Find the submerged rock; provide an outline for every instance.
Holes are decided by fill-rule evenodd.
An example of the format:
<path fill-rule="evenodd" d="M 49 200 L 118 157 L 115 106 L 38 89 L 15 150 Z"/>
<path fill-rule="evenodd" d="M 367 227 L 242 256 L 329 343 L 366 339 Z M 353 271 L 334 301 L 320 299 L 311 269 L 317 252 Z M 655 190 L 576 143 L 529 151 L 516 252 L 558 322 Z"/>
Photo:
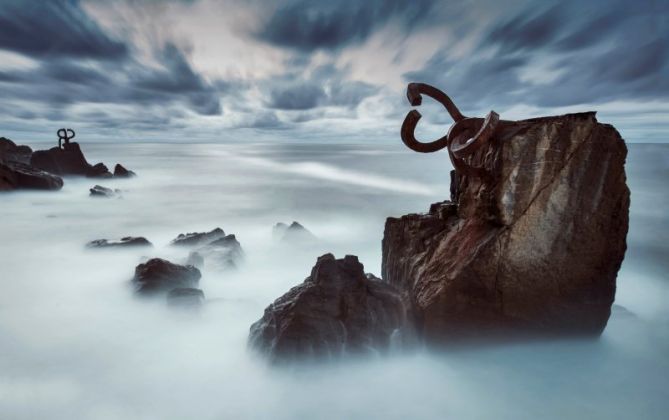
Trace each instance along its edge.
<path fill-rule="evenodd" d="M 120 195 L 121 190 L 117 189 L 113 189 L 98 185 L 96 185 L 90 189 L 90 196 L 97 197 L 101 197 L 110 198 L 115 197 Z"/>
<path fill-rule="evenodd" d="M 143 237 L 124 237 L 119 240 L 112 240 L 102 239 L 94 240 L 85 245 L 89 248 L 98 248 L 121 247 L 141 247 L 152 246 L 150 241 Z"/>
<path fill-rule="evenodd" d="M 168 292 L 177 288 L 196 288 L 201 277 L 200 271 L 196 268 L 192 266 L 181 266 L 159 258 L 153 258 L 144 263 L 137 266 L 132 281 L 136 288 L 137 293 L 143 295 L 151 295 L 162 292 Z"/>
<path fill-rule="evenodd" d="M 113 175 L 115 177 L 127 178 L 136 176 L 135 172 L 128 170 L 120 164 L 116 164 Z"/>
<path fill-rule="evenodd" d="M 623 140 L 612 126 L 598 123 L 593 112 L 501 123 L 491 141 L 469 158 L 490 171 L 491 178 L 455 177 L 452 184 L 452 202 L 437 203 L 426 213 L 387 219 L 384 231 L 382 277 L 402 291 L 404 301 L 416 313 L 417 327 L 428 341 L 446 343 L 468 338 L 492 336 L 498 333 L 599 335 L 606 325 L 614 298 L 617 273 L 625 254 L 628 225 L 629 195 L 624 168 L 627 151 Z"/>
<path fill-rule="evenodd" d="M 209 232 L 196 232 L 183 234 L 179 234 L 171 243 L 171 245 L 179 246 L 183 246 L 194 247 L 200 245 L 205 245 L 210 243 L 218 239 L 225 237 L 225 233 L 221 228 L 216 228 Z"/>
<path fill-rule="evenodd" d="M 205 298 L 203 291 L 195 288 L 175 288 L 168 292 L 167 297 L 168 306 L 184 308 L 198 308 L 202 306 Z"/>
<path fill-rule="evenodd" d="M 289 225 L 279 222 L 273 228 L 273 239 L 291 243 L 309 243 L 317 241 L 316 236 L 298 222 L 294 221 Z"/>
<path fill-rule="evenodd" d="M 326 357 L 337 357 L 347 354 L 362 354 L 382 352 L 389 350 L 392 336 L 405 326 L 405 310 L 399 295 L 394 287 L 371 276 L 366 276 L 362 265 L 354 255 L 337 260 L 331 253 L 319 257 L 309 277 L 301 284 L 293 288 L 265 309 L 264 316 L 250 327 L 249 344 L 264 353 L 273 361 L 301 360 Z"/>

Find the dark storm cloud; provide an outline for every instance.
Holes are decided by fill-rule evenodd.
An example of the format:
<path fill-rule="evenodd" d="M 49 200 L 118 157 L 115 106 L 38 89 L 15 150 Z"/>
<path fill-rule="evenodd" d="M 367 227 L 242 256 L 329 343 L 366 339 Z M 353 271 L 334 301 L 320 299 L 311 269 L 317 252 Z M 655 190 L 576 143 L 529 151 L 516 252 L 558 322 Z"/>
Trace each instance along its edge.
<path fill-rule="evenodd" d="M 314 108 L 320 105 L 326 98 L 326 94 L 322 86 L 310 81 L 302 83 L 296 82 L 290 82 L 283 86 L 276 86 L 271 89 L 270 96 L 269 106 L 273 108 L 288 110 L 304 110 Z"/>
<path fill-rule="evenodd" d="M 55 57 L 88 58 L 107 60 L 123 58 L 130 53 L 126 44 L 106 34 L 81 8 L 78 0 L 49 0 L 43 1 L 3 0 L 0 4 L 0 49 L 9 50 L 32 57 Z"/>
<path fill-rule="evenodd" d="M 489 30 L 473 53 L 459 60 L 452 60 L 448 47 L 436 54 L 422 69 L 405 74 L 406 81 L 422 81 L 440 86 L 455 98 L 457 103 L 464 107 L 502 108 L 518 104 L 552 107 L 621 100 L 664 99 L 669 93 L 669 46 L 665 14 L 667 6 L 656 7 L 656 2 L 633 2 L 561 2 L 553 5 L 533 4 L 515 16 L 503 19 Z M 531 66 L 544 62 L 555 75 L 546 78 L 546 68 L 531 70 Z M 527 71 L 547 80 L 529 81 Z"/>
<path fill-rule="evenodd" d="M 396 19 L 404 31 L 428 20 L 434 0 L 368 0 L 364 1 L 352 0 L 335 1 L 321 0 L 294 0 L 276 10 L 257 34 L 258 38 L 275 45 L 308 52 L 320 49 L 337 49 L 344 46 L 361 42 L 368 38 L 374 31 L 391 20 Z"/>

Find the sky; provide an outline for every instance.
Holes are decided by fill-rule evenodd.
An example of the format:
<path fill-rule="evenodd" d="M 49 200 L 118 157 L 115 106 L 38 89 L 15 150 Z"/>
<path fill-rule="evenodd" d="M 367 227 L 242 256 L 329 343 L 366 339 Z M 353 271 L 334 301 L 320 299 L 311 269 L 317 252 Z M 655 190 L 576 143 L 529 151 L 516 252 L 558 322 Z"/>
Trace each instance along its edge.
<path fill-rule="evenodd" d="M 493 109 L 504 119 L 516 120 L 538 116 L 596 110 L 600 121 L 612 124 L 631 142 L 666 142 L 669 138 L 669 0 L 592 0 L 588 1 L 514 0 L 411 0 L 295 0 L 291 1 L 239 0 L 158 1 L 154 0 L 0 0 L 0 135 L 19 141 L 51 141 L 60 127 L 74 128 L 80 141 L 312 141 L 377 142 L 399 141 L 399 128 L 410 107 L 404 94 L 408 82 L 427 82 L 447 92 L 465 115 L 482 117 Z M 430 103 L 422 105 L 418 136 L 426 140 L 443 136 L 452 120 L 442 107 Z"/>

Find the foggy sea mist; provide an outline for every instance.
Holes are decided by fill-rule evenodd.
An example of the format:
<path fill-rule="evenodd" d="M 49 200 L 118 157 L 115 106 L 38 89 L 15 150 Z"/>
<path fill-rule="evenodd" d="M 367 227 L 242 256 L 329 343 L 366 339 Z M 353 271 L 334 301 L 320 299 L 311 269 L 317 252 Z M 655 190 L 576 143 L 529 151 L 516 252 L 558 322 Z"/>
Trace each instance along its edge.
<path fill-rule="evenodd" d="M 517 343 L 436 353 L 422 348 L 366 360 L 351 359 L 316 366 L 275 369 L 247 348 L 248 329 L 268 304 L 307 277 L 319 254 L 358 255 L 366 270 L 380 276 L 381 246 L 385 217 L 427 211 L 430 204 L 448 198 L 450 164 L 447 153 L 417 154 L 399 145 L 304 144 L 82 144 L 89 161 L 121 162 L 140 176 L 131 179 L 102 181 L 67 177 L 62 192 L 16 192 L 0 195 L 0 419 L 409 419 L 438 418 L 461 419 L 663 419 L 669 411 L 669 215 L 669 145 L 629 144 L 627 174 L 632 196 L 627 254 L 618 278 L 617 300 L 607 327 L 600 340 Z M 207 300 L 199 316 L 168 309 L 164 300 L 149 301 L 134 299 L 129 281 L 142 257 L 160 257 L 183 264 L 187 251 L 166 246 L 179 233 L 210 230 L 217 227 L 236 235 L 245 252 L 245 263 L 235 272 L 216 272 L 205 267 L 200 283 Z M 319 245 L 300 249 L 272 241 L 272 225 L 299 221 L 321 239 Z M 86 250 L 84 244 L 98 238 L 116 239 L 129 235 L 147 237 L 155 247 L 124 250 Z M 123 190 L 121 199 L 93 199 L 87 193 L 95 183 Z"/>

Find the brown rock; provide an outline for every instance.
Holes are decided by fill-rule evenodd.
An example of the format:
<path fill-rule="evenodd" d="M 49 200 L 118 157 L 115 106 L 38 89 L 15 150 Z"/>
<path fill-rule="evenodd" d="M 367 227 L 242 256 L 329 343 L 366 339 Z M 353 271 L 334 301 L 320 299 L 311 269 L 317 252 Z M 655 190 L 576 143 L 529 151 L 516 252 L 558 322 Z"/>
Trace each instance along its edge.
<path fill-rule="evenodd" d="M 434 204 L 428 213 L 387 219 L 383 242 L 383 278 L 401 290 L 405 303 L 410 304 L 416 314 L 418 326 L 428 341 L 442 343 L 477 337 L 488 337 L 501 333 L 599 335 L 606 325 L 614 298 L 617 272 L 624 257 L 628 224 L 629 195 L 624 168 L 627 149 L 619 134 L 612 126 L 598 123 L 593 112 L 511 122 L 503 120 L 489 144 L 470 158 L 485 166 L 491 173 L 490 178 L 456 177 L 450 187 L 456 203 L 447 202 Z"/>
<path fill-rule="evenodd" d="M 251 326 L 249 341 L 250 345 L 267 354 L 271 361 L 287 361 L 340 356 L 347 353 L 372 353 L 387 351 L 391 343 L 391 337 L 406 324 L 404 307 L 395 288 L 372 276 L 366 276 L 362 265 L 354 255 L 337 260 L 331 253 L 319 257 L 310 275 L 303 283 L 293 288 L 265 309 L 264 316 Z"/>

